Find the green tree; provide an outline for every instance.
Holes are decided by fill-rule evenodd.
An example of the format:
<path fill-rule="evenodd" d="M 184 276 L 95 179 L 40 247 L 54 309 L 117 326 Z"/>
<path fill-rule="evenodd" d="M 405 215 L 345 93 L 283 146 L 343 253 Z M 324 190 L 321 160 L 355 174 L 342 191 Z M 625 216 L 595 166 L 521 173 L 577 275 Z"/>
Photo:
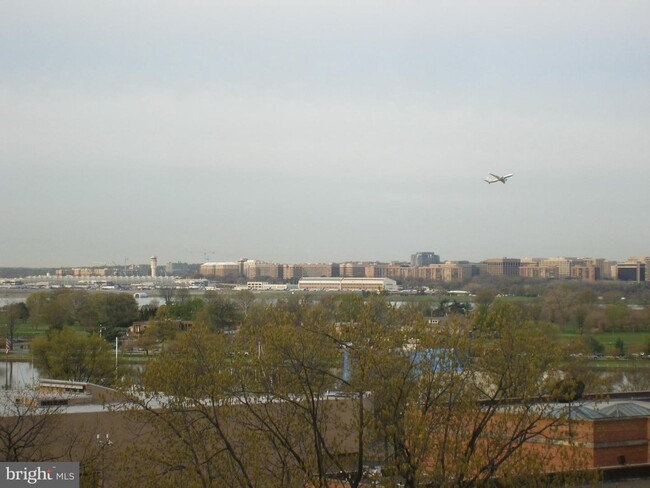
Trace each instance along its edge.
<path fill-rule="evenodd" d="M 51 292 L 37 292 L 30 295 L 27 299 L 27 306 L 31 319 L 37 324 L 49 325 L 54 328 L 61 329 L 64 325 L 68 325 L 73 322 L 76 310 L 77 302 L 76 300 L 78 292 L 70 290 L 58 290 Z"/>
<path fill-rule="evenodd" d="M 567 286 L 554 286 L 548 291 L 543 299 L 542 314 L 542 319 L 552 323 L 562 325 L 568 322 L 573 305 L 574 295 Z"/>
<path fill-rule="evenodd" d="M 199 312 L 205 305 L 205 301 L 199 297 L 192 298 L 188 298 L 181 302 L 175 302 L 160 306 L 155 314 L 157 318 L 161 318 L 181 320 L 194 320 Z"/>
<path fill-rule="evenodd" d="M 626 350 L 626 346 L 624 342 L 621 338 L 617 338 L 615 342 L 615 347 L 618 355 L 621 356 L 625 356 Z"/>
<path fill-rule="evenodd" d="M 527 440 L 549 433 L 567 419 L 550 416 L 552 406 L 543 401 L 556 384 L 564 356 L 563 351 L 553 344 L 553 335 L 540 325 L 529 322 L 521 311 L 514 306 L 502 304 L 490 311 L 490 339 L 472 337 L 470 332 L 476 328 L 475 324 L 458 316 L 448 321 L 448 334 L 433 335 L 425 333 L 426 328 L 413 329 L 405 336 L 402 328 L 393 332 L 391 340 L 385 329 L 381 334 L 384 339 L 368 350 L 368 354 L 382 359 L 376 363 L 376 385 L 372 387 L 375 416 L 378 434 L 385 444 L 385 462 L 406 486 L 444 486 L 452 479 L 454 486 L 480 486 L 497 477 L 505 482 L 543 472 L 543 459 L 532 454 L 522 455 L 522 447 Z M 511 404 L 504 400 L 514 398 L 518 400 Z"/>
<path fill-rule="evenodd" d="M 113 339 L 120 334 L 127 328 L 132 325 L 133 321 L 137 320 L 138 314 L 138 306 L 136 301 L 132 295 L 127 293 L 102 293 L 100 303 L 99 320 L 107 329 L 105 337 L 109 340 Z"/>
<path fill-rule="evenodd" d="M 607 305 L 605 309 L 606 321 L 606 330 L 613 331 L 621 331 L 625 329 L 630 315 L 630 310 L 626 303 L 618 302 L 618 303 Z"/>
<path fill-rule="evenodd" d="M 584 329 L 588 314 L 588 308 L 584 305 L 579 305 L 574 308 L 572 314 L 576 327 L 576 332 L 581 335 L 584 331 Z"/>
<path fill-rule="evenodd" d="M 122 462 L 133 469 L 123 469 L 127 476 L 126 484 L 133 485 L 169 487 L 184 486 L 282 486 L 270 480 L 268 472 L 260 468 L 263 457 L 259 447 L 259 436 L 251 436 L 238 425 L 238 410 L 233 408 L 236 379 L 231 373 L 232 364 L 230 338 L 222 334 L 210 333 L 205 327 L 197 326 L 179 340 L 177 347 L 164 352 L 156 359 L 150 362 L 139 384 L 128 387 L 126 393 L 130 399 L 129 404 L 138 406 L 132 412 L 135 421 L 148 426 L 147 433 L 159 441 L 164 439 L 165 449 L 148 448 L 146 443 L 130 446 Z"/>
<path fill-rule="evenodd" d="M 338 320 L 342 322 L 349 322 L 358 321 L 364 305 L 364 300 L 360 295 L 354 294 L 346 294 L 340 297 L 338 307 Z"/>
<path fill-rule="evenodd" d="M 242 316 L 237 306 L 233 300 L 216 292 L 206 292 L 205 297 L 206 304 L 197 312 L 196 317 L 197 322 L 201 323 L 211 330 L 227 330 L 232 329 L 241 322 Z"/>
<path fill-rule="evenodd" d="M 577 293 L 576 298 L 577 303 L 582 304 L 593 304 L 597 303 L 598 299 L 597 293 L 593 290 L 589 288 L 585 288 Z"/>
<path fill-rule="evenodd" d="M 112 384 L 117 376 L 109 344 L 97 335 L 79 334 L 68 328 L 64 328 L 60 330 L 54 330 L 47 336 L 38 337 L 33 340 L 30 346 L 35 366 L 40 370 L 42 375 L 57 379 L 91 382 L 106 385 Z"/>
<path fill-rule="evenodd" d="M 7 336 L 11 341 L 11 350 L 13 350 L 14 345 L 15 329 L 18 323 L 27 320 L 29 313 L 25 303 L 21 302 L 10 304 L 4 307 L 4 317 L 7 328 Z"/>
<path fill-rule="evenodd" d="M 605 349 L 602 343 L 595 338 L 595 337 L 591 335 L 587 335 L 582 337 L 582 341 L 587 350 L 596 355 L 602 355 Z"/>
<path fill-rule="evenodd" d="M 569 422 L 565 414 L 555 414 L 549 395 L 575 398 L 581 378 L 561 383 L 563 370 L 570 370 L 564 350 L 556 344 L 553 327 L 530 321 L 523 309 L 503 302 L 488 309 L 489 330 L 483 335 L 473 319 L 459 315 L 449 318 L 446 334 L 433 333 L 416 307 L 394 308 L 381 297 L 372 297 L 361 306 L 353 321 L 338 322 L 330 306 L 294 299 L 264 307 L 254 307 L 237 334 L 223 334 L 220 328 L 197 325 L 148 366 L 141 384 L 128 389 L 136 418 L 165 440 L 166 451 L 137 449 L 129 459 L 137 459 L 141 484 L 161 486 L 190 485 L 328 487 L 330 474 L 337 473 L 347 485 L 359 487 L 367 460 L 380 460 L 385 468 L 383 485 L 484 487 L 494 480 L 509 486 L 523 481 L 532 486 L 544 470 L 545 452 L 523 449 L 527 441 L 551 436 Z M 568 452 L 559 458 L 566 468 L 579 468 L 581 460 Z"/>

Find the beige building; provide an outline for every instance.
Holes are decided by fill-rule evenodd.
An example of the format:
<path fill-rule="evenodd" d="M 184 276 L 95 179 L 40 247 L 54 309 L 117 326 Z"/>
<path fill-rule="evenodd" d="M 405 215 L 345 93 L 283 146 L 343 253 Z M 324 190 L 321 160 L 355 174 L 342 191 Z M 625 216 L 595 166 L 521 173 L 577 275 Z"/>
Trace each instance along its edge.
<path fill-rule="evenodd" d="M 334 263 L 302 263 L 298 264 L 287 264 L 279 265 L 281 269 L 282 277 L 285 281 L 297 280 L 303 277 L 332 277 L 339 276 L 339 265 Z"/>
<path fill-rule="evenodd" d="M 517 258 L 507 258 L 491 258 L 484 261 L 487 266 L 486 273 L 495 276 L 518 276 L 521 263 L 521 260 Z"/>
<path fill-rule="evenodd" d="M 240 265 L 236 262 L 211 262 L 202 264 L 199 271 L 200 275 L 206 277 L 211 278 L 232 279 L 236 279 L 241 276 L 240 269 Z"/>
<path fill-rule="evenodd" d="M 344 277 L 366 277 L 366 263 L 343 263 L 339 265 L 339 276 Z"/>
<path fill-rule="evenodd" d="M 108 276 L 109 272 L 108 268 L 72 268 L 72 275 L 75 277 L 81 277 L 102 276 Z"/>
<path fill-rule="evenodd" d="M 300 279 L 302 276 L 302 266 L 298 264 L 282 264 L 282 269 L 283 279 L 288 281 Z"/>
<path fill-rule="evenodd" d="M 585 259 L 570 258 L 564 257 L 552 257 L 541 260 L 540 265 L 549 266 L 557 266 L 559 273 L 559 278 L 566 278 L 571 277 L 571 270 L 572 266 L 584 266 L 588 264 Z"/>
<path fill-rule="evenodd" d="M 339 275 L 339 265 L 334 263 L 305 263 L 300 265 L 302 272 L 302 277 L 334 277 Z"/>
<path fill-rule="evenodd" d="M 575 265 L 571 267 L 571 277 L 574 278 L 587 281 L 595 281 L 601 279 L 600 269 L 598 266 L 591 264 L 593 265 Z"/>
<path fill-rule="evenodd" d="M 407 278 L 416 278 L 415 268 L 408 266 L 393 264 L 370 264 L 365 266 L 365 276 L 371 278 L 389 278 L 397 280 L 403 280 Z"/>
<path fill-rule="evenodd" d="M 473 268 L 471 264 L 467 263 L 463 263 L 445 262 L 447 263 L 435 264 L 431 264 L 427 266 L 423 266 L 416 268 L 417 277 L 422 280 L 429 281 L 439 281 L 448 282 L 461 281 L 470 278 L 473 272 Z"/>
<path fill-rule="evenodd" d="M 539 263 L 531 263 L 527 264 L 522 264 L 519 269 L 520 276 L 528 278 L 543 279 L 555 279 L 559 278 L 559 268 L 555 266 L 540 265 Z"/>
<path fill-rule="evenodd" d="M 250 280 L 255 280 L 264 277 L 274 279 L 283 279 L 283 266 L 278 264 L 252 260 L 245 261 L 243 266 L 244 270 L 244 276 Z"/>
<path fill-rule="evenodd" d="M 432 264 L 425 266 L 414 267 L 395 264 L 370 264 L 365 266 L 366 273 L 365 277 L 384 277 L 402 281 L 406 279 L 413 279 L 427 281 L 437 281 L 446 282 L 459 281 L 470 278 L 473 273 L 474 265 L 467 263 L 446 262 L 438 264 Z"/>

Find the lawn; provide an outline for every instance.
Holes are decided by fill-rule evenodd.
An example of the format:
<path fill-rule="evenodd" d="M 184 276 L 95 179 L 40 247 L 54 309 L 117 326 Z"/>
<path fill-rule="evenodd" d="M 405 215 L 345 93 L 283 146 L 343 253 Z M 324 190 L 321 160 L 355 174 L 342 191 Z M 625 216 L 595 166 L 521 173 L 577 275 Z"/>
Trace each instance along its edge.
<path fill-rule="evenodd" d="M 625 345 L 625 349 L 628 354 L 640 353 L 643 352 L 648 353 L 647 349 L 650 342 L 650 332 L 645 331 L 643 332 L 610 332 L 588 333 L 581 335 L 574 333 L 565 332 L 560 334 L 560 340 L 567 343 L 578 343 L 582 337 L 592 337 L 599 341 L 605 348 L 604 356 L 614 356 L 619 353 L 615 345 L 618 339 L 621 339 Z"/>

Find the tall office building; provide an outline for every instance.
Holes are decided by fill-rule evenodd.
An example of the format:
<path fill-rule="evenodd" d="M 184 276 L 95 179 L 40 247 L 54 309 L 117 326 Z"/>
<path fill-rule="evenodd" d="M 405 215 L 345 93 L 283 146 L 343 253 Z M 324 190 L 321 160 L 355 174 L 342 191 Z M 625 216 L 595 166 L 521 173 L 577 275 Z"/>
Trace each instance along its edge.
<path fill-rule="evenodd" d="M 440 264 L 440 257 L 433 252 L 417 252 L 411 255 L 411 266 L 416 267 L 423 266 L 427 266 L 431 264 Z"/>

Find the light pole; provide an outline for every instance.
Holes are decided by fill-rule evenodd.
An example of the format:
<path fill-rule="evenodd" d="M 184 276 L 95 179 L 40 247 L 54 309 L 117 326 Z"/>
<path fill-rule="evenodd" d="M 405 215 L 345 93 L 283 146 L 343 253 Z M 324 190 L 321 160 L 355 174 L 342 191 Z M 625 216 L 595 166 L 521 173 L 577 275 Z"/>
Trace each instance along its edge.
<path fill-rule="evenodd" d="M 104 487 L 105 469 L 105 449 L 113 445 L 113 443 L 108 433 L 105 435 L 105 439 L 101 438 L 100 434 L 97 434 L 97 444 L 99 448 L 101 457 L 101 469 L 100 474 L 101 478 L 100 485 L 102 488 Z"/>

